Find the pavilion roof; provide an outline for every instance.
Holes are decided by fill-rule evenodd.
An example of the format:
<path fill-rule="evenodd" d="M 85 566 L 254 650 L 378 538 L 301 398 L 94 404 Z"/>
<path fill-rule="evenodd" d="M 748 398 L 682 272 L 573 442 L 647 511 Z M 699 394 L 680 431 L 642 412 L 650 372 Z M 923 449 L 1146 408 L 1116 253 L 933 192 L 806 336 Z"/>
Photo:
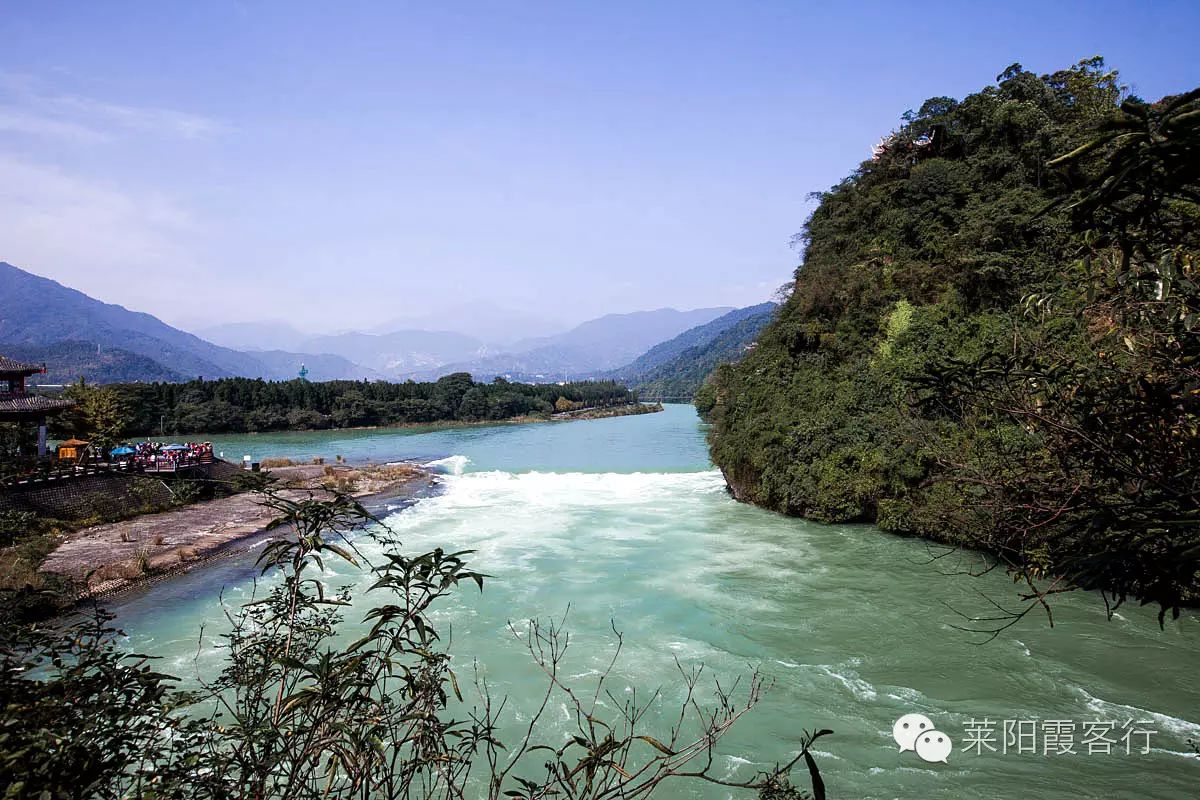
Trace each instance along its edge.
<path fill-rule="evenodd" d="M 45 371 L 45 367 L 41 365 L 36 365 L 20 362 L 0 354 L 0 374 L 7 373 L 19 373 L 25 375 L 30 375 L 40 373 Z"/>
<path fill-rule="evenodd" d="M 70 407 L 74 404 L 68 400 L 53 399 L 37 395 L 27 395 L 8 399 L 0 400 L 0 419 L 6 418 L 30 416 L 56 412 Z"/>

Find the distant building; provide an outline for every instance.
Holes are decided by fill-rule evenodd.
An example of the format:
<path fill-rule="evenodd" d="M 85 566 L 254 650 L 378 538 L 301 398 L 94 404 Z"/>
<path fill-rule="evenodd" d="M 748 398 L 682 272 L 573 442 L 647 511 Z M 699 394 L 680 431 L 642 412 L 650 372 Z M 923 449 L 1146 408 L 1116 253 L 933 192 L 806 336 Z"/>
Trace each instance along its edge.
<path fill-rule="evenodd" d="M 49 415 L 65 410 L 73 405 L 70 401 L 54 399 L 28 394 L 25 384 L 27 376 L 46 373 L 44 365 L 25 364 L 0 355 L 0 422 L 12 422 L 38 425 L 37 450 L 39 459 L 46 456 L 46 420 Z"/>

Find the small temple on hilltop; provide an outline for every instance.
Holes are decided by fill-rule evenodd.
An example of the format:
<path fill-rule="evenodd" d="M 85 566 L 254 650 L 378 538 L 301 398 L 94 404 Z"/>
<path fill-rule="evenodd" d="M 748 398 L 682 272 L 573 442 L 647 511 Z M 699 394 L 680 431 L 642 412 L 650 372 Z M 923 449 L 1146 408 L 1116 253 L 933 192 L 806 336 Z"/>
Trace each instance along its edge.
<path fill-rule="evenodd" d="M 72 401 L 54 399 L 28 393 L 25 383 L 26 378 L 32 375 L 46 373 L 45 365 L 24 364 L 0 354 L 0 422 L 12 422 L 38 425 L 37 452 L 39 459 L 47 455 L 47 418 L 72 406 Z"/>

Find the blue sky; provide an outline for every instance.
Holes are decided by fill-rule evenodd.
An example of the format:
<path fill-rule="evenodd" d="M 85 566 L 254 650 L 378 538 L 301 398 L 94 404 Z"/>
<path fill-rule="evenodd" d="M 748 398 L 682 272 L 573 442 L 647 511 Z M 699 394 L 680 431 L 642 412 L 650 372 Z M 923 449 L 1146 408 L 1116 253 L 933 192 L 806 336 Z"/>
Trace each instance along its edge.
<path fill-rule="evenodd" d="M 1200 60 L 1194 52 L 1200 2 L 872 3 L 578 3 L 220 2 L 200 3 L 0 3 L 0 259 L 183 326 L 285 317 L 312 331 L 368 327 L 393 319 L 445 320 L 445 327 L 466 327 L 475 308 L 494 307 L 536 316 L 550 327 L 607 313 L 670 306 L 682 308 L 759 303 L 787 280 L 798 258 L 788 243 L 809 212 L 807 193 L 830 187 L 868 155 L 872 144 L 926 97 L 974 92 L 1014 61 L 1043 73 L 1101 53 L 1136 92 L 1151 99 L 1200 85 Z"/>

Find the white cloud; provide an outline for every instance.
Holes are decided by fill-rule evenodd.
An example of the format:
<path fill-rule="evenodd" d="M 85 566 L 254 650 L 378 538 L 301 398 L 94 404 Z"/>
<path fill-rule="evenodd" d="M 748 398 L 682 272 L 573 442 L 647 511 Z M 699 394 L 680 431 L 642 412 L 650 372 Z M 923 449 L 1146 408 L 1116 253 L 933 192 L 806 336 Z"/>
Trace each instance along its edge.
<path fill-rule="evenodd" d="M 172 298 L 185 297 L 194 302 L 219 302 L 220 295 L 210 276 L 198 268 L 205 239 L 195 218 L 169 188 L 155 189 L 126 176 L 107 181 L 93 176 L 87 166 L 100 157 L 98 176 L 112 151 L 90 152 L 89 147 L 101 142 L 127 148 L 142 148 L 153 138 L 188 141 L 212 136 L 226 129 L 222 124 L 203 116 L 175 110 L 119 104 L 48 89 L 41 80 L 27 76 L 0 72 L 0 259 L 104 300 L 160 314 Z"/>
<path fill-rule="evenodd" d="M 171 199 L 154 193 L 137 194 L 71 175 L 57 167 L 0 154 L 0 259 L 108 300 L 119 287 L 121 300 L 138 308 L 138 303 L 153 303 L 164 298 L 163 291 L 174 285 L 174 295 L 183 288 L 177 278 L 194 265 L 190 243 L 200 232 L 195 220 Z"/>
<path fill-rule="evenodd" d="M 77 123 L 49 117 L 15 106 L 0 105 L 0 131 L 14 133 L 71 140 L 82 143 L 106 140 L 110 138 L 99 131 Z"/>
<path fill-rule="evenodd" d="M 64 115 L 73 115 L 133 131 L 172 135 L 187 139 L 200 139 L 222 132 L 227 127 L 214 120 L 200 115 L 167 109 L 128 106 L 104 102 L 73 95 L 57 95 L 41 98 L 41 102 L 48 108 Z"/>
<path fill-rule="evenodd" d="M 80 143 L 111 140 L 124 135 L 139 133 L 192 140 L 210 137 L 227 130 L 226 124 L 202 115 L 170 109 L 119 104 L 74 94 L 49 91 L 37 80 L 29 76 L 0 72 L 0 131 L 60 138 Z"/>

